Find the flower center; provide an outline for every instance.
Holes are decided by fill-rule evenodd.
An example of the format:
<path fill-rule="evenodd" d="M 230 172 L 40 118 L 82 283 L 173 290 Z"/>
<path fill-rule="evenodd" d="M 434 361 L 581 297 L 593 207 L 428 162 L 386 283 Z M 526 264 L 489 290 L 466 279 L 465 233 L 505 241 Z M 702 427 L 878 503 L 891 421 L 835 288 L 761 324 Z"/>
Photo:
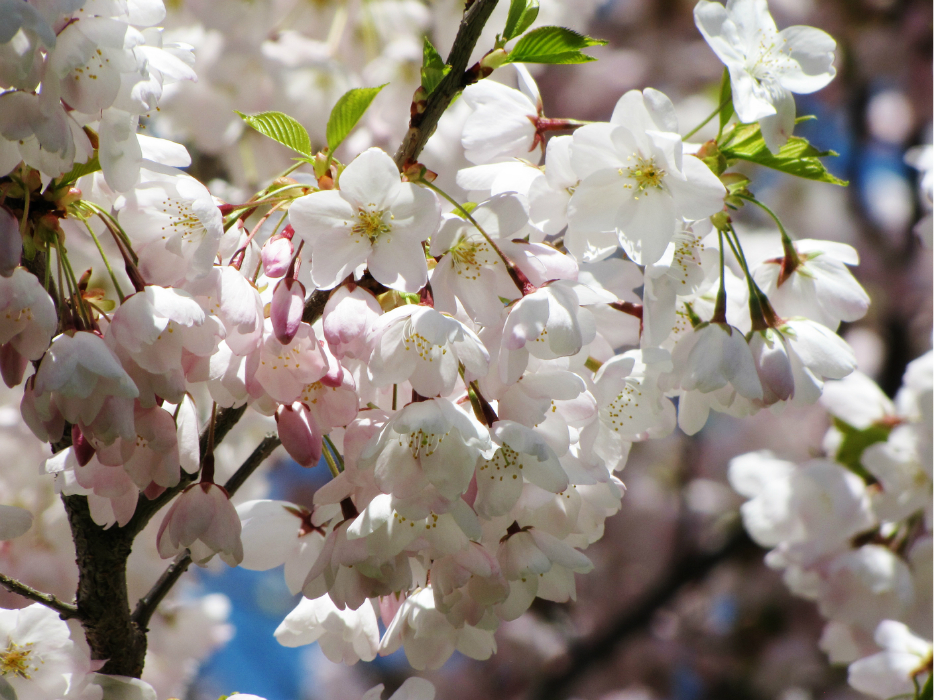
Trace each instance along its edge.
<path fill-rule="evenodd" d="M 481 267 L 499 264 L 497 259 L 491 259 L 489 247 L 483 239 L 479 237 L 466 236 L 459 239 L 449 251 L 457 274 L 472 280 L 477 280 Z"/>
<path fill-rule="evenodd" d="M 196 242 L 201 240 L 206 232 L 205 226 L 195 213 L 190 203 L 183 200 L 165 199 L 161 204 L 161 211 L 168 219 L 167 225 L 161 227 L 163 232 L 162 241 L 180 234 L 182 242 Z"/>
<path fill-rule="evenodd" d="M 444 439 L 450 433 L 445 433 L 440 435 L 433 433 L 426 433 L 420 429 L 408 435 L 408 447 L 414 459 L 421 457 L 431 457 L 440 446 Z M 402 444 L 402 439 L 400 436 L 400 444 Z"/>
<path fill-rule="evenodd" d="M 361 209 L 357 213 L 357 223 L 352 226 L 351 230 L 353 234 L 363 236 L 374 242 L 383 234 L 390 232 L 392 228 L 391 224 L 385 222 L 383 216 L 385 212 L 373 210 Z"/>
<path fill-rule="evenodd" d="M 31 666 L 29 660 L 32 650 L 28 648 L 33 644 L 28 642 L 26 645 L 19 645 L 11 641 L 6 650 L 0 652 L 0 676 L 5 676 L 9 674 L 25 679 L 30 679 L 31 677 L 29 672 L 37 670 L 37 666 Z"/>
<path fill-rule="evenodd" d="M 663 180 L 666 174 L 665 170 L 657 166 L 654 157 L 647 159 L 635 154 L 636 164 L 627 168 L 625 174 L 636 181 L 636 186 L 641 193 L 645 193 L 649 188 L 662 189 Z M 624 174 L 621 169 L 620 174 Z"/>

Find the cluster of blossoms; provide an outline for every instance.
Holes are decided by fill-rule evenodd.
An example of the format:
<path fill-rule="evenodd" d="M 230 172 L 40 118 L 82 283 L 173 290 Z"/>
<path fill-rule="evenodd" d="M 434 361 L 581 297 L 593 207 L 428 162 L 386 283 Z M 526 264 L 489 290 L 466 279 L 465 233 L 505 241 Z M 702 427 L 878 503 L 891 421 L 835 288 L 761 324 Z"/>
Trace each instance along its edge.
<path fill-rule="evenodd" d="M 451 46 L 465 3 L 458 0 L 368 0 L 364 4 L 331 0 L 309 3 L 298 0 L 240 0 L 224 3 L 222 11 L 210 0 L 170 4 L 165 22 L 167 38 L 193 46 L 198 59 L 198 82 L 178 84 L 167 97 L 152 125 L 158 135 L 194 145 L 199 152 L 215 156 L 227 166 L 234 189 L 254 186 L 286 168 L 291 161 L 281 148 L 247 128 L 234 110 L 251 113 L 275 109 L 297 118 L 308 130 L 313 143 L 325 144 L 325 128 L 332 105 L 350 88 L 386 84 L 346 144 L 344 152 L 352 155 L 375 145 L 393 149 L 405 135 L 406 124 L 398 105 L 407 105 L 418 87 L 425 35 L 430 35 L 437 46 Z M 533 26 L 559 25 L 582 31 L 598 9 L 595 0 L 551 0 L 543 3 Z M 455 103 L 441 125 L 451 133 L 452 138 L 431 140 L 425 156 L 433 162 L 457 162 L 461 157 L 454 132 L 466 109 Z M 493 44 L 495 29 L 505 24 L 509 2 L 498 3 L 477 45 Z"/>
<path fill-rule="evenodd" d="M 163 42 L 160 24 L 166 16 L 162 0 L 119 2 L 88 0 L 61 0 L 50 2 L 6 2 L 0 9 L 0 138 L 0 173 L 8 175 L 21 163 L 54 179 L 97 156 L 109 187 L 122 192 L 135 186 L 143 161 L 160 161 L 162 146 L 151 138 L 137 133 L 140 118 L 157 110 L 165 86 L 177 81 L 195 80 L 192 46 Z"/>
<path fill-rule="evenodd" d="M 816 602 L 822 615 L 828 619 L 820 644 L 833 663 L 849 665 L 849 683 L 858 690 L 877 698 L 915 695 L 932 673 L 931 617 L 932 561 L 932 404 L 934 361 L 930 352 L 910 364 L 893 403 L 872 380 L 857 371 L 842 381 L 828 384 L 821 399 L 834 421 L 824 440 L 826 457 L 798 465 L 782 460 L 768 452 L 754 452 L 734 459 L 730 466 L 730 480 L 735 489 L 750 500 L 741 507 L 744 525 L 757 544 L 772 548 L 766 558 L 767 565 L 783 571 L 786 584 L 796 594 Z"/>
<path fill-rule="evenodd" d="M 683 141 L 670 98 L 653 88 L 624 94 L 606 124 L 547 118 L 534 79 L 522 64 L 478 64 L 519 87 L 485 79 L 466 87 L 460 143 L 470 164 L 455 175 L 472 202 L 455 203 L 420 162 L 397 163 L 374 143 L 374 113 L 350 163 L 340 164 L 327 152 L 314 159 L 315 176 L 290 170 L 244 204 L 225 203 L 181 169 L 191 162 L 183 146 L 135 134 L 138 118 L 154 109 L 165 79 L 192 79 L 188 48 L 159 42 L 162 2 L 58 2 L 48 17 L 31 3 L 0 4 L 0 17 L 18 21 L 3 48 L 0 130 L 4 179 L 0 204 L 0 369 L 7 387 L 22 387 L 21 416 L 37 438 L 54 446 L 44 465 L 62 495 L 84 497 L 96 525 L 122 529 L 163 494 L 177 494 L 153 538 L 159 555 L 265 570 L 281 566 L 289 590 L 305 596 L 275 633 L 287 647 L 317 642 L 328 659 L 350 664 L 403 648 L 414 669 L 439 668 L 455 651 L 482 660 L 494 653 L 496 627 L 523 614 L 537 597 L 560 603 L 575 598 L 575 575 L 593 568 L 583 550 L 602 536 L 605 519 L 619 509 L 625 488 L 618 477 L 634 442 L 702 429 L 712 411 L 738 416 L 816 402 L 827 379 L 842 379 L 856 368 L 855 356 L 835 330 L 865 314 L 870 299 L 847 268 L 858 263 L 854 249 L 835 242 L 791 239 L 779 223 L 774 256 L 750 267 L 728 213 L 743 205 L 759 206 L 744 176 L 723 171 L 737 124 L 703 147 Z M 747 126 L 758 121 L 763 148 L 777 153 L 794 129 L 794 93 L 817 91 L 833 78 L 833 39 L 813 28 L 777 30 L 762 1 L 736 0 L 723 7 L 702 0 L 695 12 L 699 29 L 728 67 L 734 113 Z M 329 8 L 337 36 L 324 41 L 284 32 L 270 40 L 262 24 L 235 21 L 249 35 L 221 38 L 214 27 L 193 44 L 219 43 L 211 75 L 260 96 L 239 69 L 258 51 L 308 105 L 333 104 L 302 87 L 324 70 L 335 99 L 343 90 L 331 63 L 345 26 L 381 26 L 370 13 L 425 10 L 421 3 L 373 3 L 353 17 Z M 272 428 L 292 459 L 309 468 L 325 460 L 334 476 L 307 505 L 256 498 L 235 506 L 219 477 L 220 417 L 242 410 Z M 882 539 L 904 536 L 898 524 L 919 508 L 915 494 L 883 513 L 870 508 L 846 538 L 879 524 Z M 15 508 L 0 511 L 0 530 L 10 539 L 29 531 L 32 518 Z M 218 109 L 231 94 L 217 87 L 207 105 L 178 93 L 176 104 L 195 110 Z M 782 565 L 804 572 L 832 555 L 824 548 L 803 562 L 783 552 Z M 900 453 L 880 460 L 878 483 L 901 478 Z M 71 182 L 61 175 L 96 153 L 101 168 Z M 218 149 L 238 138 L 240 123 L 192 139 L 219 138 Z M 399 49 L 403 66 L 424 25 L 408 21 L 415 31 Z M 301 121 L 321 125 L 324 115 L 297 107 Z M 35 115 L 4 106 L 12 99 L 30 105 Z M 236 9 L 253 17 L 264 6 L 257 2 Z M 430 697 L 417 683 L 411 697 Z"/>

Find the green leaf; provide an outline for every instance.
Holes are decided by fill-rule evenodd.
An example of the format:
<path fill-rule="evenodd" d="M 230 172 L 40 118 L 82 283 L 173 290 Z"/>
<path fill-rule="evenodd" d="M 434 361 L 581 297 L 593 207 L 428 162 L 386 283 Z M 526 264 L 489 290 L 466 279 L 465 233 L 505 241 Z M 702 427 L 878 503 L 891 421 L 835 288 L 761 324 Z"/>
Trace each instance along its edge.
<path fill-rule="evenodd" d="M 932 700 L 932 694 L 934 694 L 934 690 L 932 690 L 932 679 L 934 676 L 929 675 L 927 680 L 920 694 L 920 700 Z"/>
<path fill-rule="evenodd" d="M 373 100 L 385 86 L 387 83 L 377 87 L 352 89 L 343 95 L 337 102 L 331 112 L 326 129 L 327 144 L 332 154 L 348 135 L 363 115 Z"/>
<path fill-rule="evenodd" d="M 93 157 L 85 163 L 81 164 L 75 164 L 72 170 L 61 177 L 60 181 L 60 185 L 69 185 L 75 182 L 81 177 L 101 170 L 101 166 L 96 152 Z"/>
<path fill-rule="evenodd" d="M 594 57 L 581 53 L 582 48 L 605 45 L 606 41 L 585 36 L 567 28 L 548 26 L 538 28 L 521 37 L 508 55 L 507 62 L 518 63 L 571 64 L 585 63 L 596 60 Z"/>
<path fill-rule="evenodd" d="M 281 112 L 271 111 L 250 116 L 235 110 L 238 115 L 251 127 L 266 136 L 305 156 L 309 156 L 311 152 L 310 138 L 306 129 L 295 119 Z"/>
<path fill-rule="evenodd" d="M 768 150 L 757 123 L 737 126 L 721 150 L 728 161 L 745 160 L 803 178 L 843 186 L 849 184 L 830 173 L 818 158 L 838 155 L 832 151 L 820 151 L 814 147 L 804 138 L 792 136 L 776 155 Z"/>
<path fill-rule="evenodd" d="M 421 84 L 427 95 L 429 95 L 435 90 L 441 81 L 451 70 L 451 66 L 445 64 L 442 58 L 426 36 L 424 39 L 423 56 L 423 64 L 421 70 Z"/>
<path fill-rule="evenodd" d="M 539 11 L 539 0 L 512 0 L 503 34 L 504 40 L 510 40 L 520 35 L 534 22 L 538 15 Z"/>
<path fill-rule="evenodd" d="M 720 111 L 719 120 L 719 128 L 721 133 L 728 123 L 734 113 L 734 109 L 732 99 L 731 83 L 728 69 L 724 68 L 720 89 L 719 100 L 718 104 L 723 106 Z"/>
<path fill-rule="evenodd" d="M 17 695 L 14 688 L 12 686 L 6 679 L 0 676 L 0 699 L 5 700 L 17 700 Z"/>
<path fill-rule="evenodd" d="M 835 456 L 836 461 L 845 466 L 865 480 L 874 482 L 875 478 L 866 469 L 861 462 L 862 455 L 866 448 L 874 444 L 887 441 L 893 427 L 886 425 L 874 424 L 864 429 L 859 429 L 834 416 L 833 425 L 844 436 Z"/>

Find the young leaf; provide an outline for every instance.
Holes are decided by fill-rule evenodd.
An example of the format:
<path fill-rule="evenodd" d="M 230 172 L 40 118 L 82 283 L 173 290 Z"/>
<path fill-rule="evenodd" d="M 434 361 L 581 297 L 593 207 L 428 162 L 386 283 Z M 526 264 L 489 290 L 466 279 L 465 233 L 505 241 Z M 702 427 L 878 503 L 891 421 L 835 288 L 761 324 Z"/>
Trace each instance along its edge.
<path fill-rule="evenodd" d="M 734 113 L 734 109 L 732 99 L 731 83 L 728 69 L 724 68 L 720 89 L 719 100 L 718 104 L 722 105 L 719 117 L 719 130 L 721 134 Z"/>
<path fill-rule="evenodd" d="M 327 144 L 332 154 L 348 135 L 363 115 L 377 94 L 384 88 L 387 83 L 377 87 L 352 89 L 343 95 L 337 102 L 331 112 L 326 129 Z"/>
<path fill-rule="evenodd" d="M 423 56 L 423 62 L 421 70 L 421 84 L 426 93 L 430 95 L 437 87 L 441 80 L 451 71 L 451 66 L 445 64 L 442 58 L 426 36 L 424 39 Z"/>
<path fill-rule="evenodd" d="M 517 63 L 576 64 L 597 60 L 593 57 L 580 52 L 582 48 L 605 45 L 606 41 L 592 38 L 562 27 L 548 26 L 538 28 L 521 37 L 508 55 L 507 62 Z"/>
<path fill-rule="evenodd" d="M 772 154 L 768 149 L 761 134 L 758 124 L 738 125 L 725 146 L 720 150 L 729 162 L 743 160 L 755 163 L 793 175 L 807 179 L 844 186 L 848 183 L 832 175 L 818 158 L 838 155 L 832 151 L 820 151 L 813 147 L 805 138 L 792 136 L 777 154 Z"/>
<path fill-rule="evenodd" d="M 247 115 L 235 110 L 238 115 L 251 127 L 266 136 L 305 156 L 309 156 L 311 152 L 310 138 L 306 129 L 293 118 L 283 113 L 274 111 L 266 112 L 254 115 Z"/>
<path fill-rule="evenodd" d="M 93 173 L 102 170 L 96 153 L 92 158 L 85 163 L 81 164 L 75 164 L 72 170 L 62 176 L 60 180 L 60 185 L 70 185 L 85 175 Z"/>
<path fill-rule="evenodd" d="M 538 15 L 539 11 L 539 0 L 512 0 L 507 18 L 506 25 L 503 34 L 504 40 L 510 40 L 520 35 L 534 22 Z"/>
<path fill-rule="evenodd" d="M 857 429 L 839 418 L 833 417 L 833 425 L 844 436 L 835 456 L 836 461 L 845 466 L 858 475 L 867 480 L 874 480 L 873 476 L 866 470 L 861 461 L 864 450 L 873 444 L 886 441 L 892 430 L 891 426 L 873 424 L 864 429 Z"/>

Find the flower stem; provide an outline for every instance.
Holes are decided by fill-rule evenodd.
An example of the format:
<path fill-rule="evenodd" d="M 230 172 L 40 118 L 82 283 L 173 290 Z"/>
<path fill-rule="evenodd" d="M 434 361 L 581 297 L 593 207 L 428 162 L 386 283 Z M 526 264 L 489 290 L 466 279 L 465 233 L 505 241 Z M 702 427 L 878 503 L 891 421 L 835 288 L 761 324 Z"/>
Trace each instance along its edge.
<path fill-rule="evenodd" d="M 210 484 L 214 483 L 215 461 L 214 454 L 215 432 L 215 428 L 217 413 L 217 403 L 213 401 L 212 410 L 208 431 L 207 448 L 202 462 L 201 483 Z"/>
<path fill-rule="evenodd" d="M 28 226 L 28 218 L 31 200 L 29 191 L 23 183 L 24 197 L 24 202 L 23 215 L 20 224 L 20 232 L 21 238 L 25 239 L 27 224 Z"/>
<path fill-rule="evenodd" d="M 699 124 L 697 126 L 682 137 L 683 141 L 687 140 L 701 129 L 712 119 L 719 114 L 730 101 L 730 98 L 720 103 L 716 109 L 712 112 Z"/>
<path fill-rule="evenodd" d="M 745 275 L 749 291 L 749 308 L 752 330 L 758 331 L 777 326 L 778 319 L 768 300 L 767 296 L 759 287 L 751 275 L 738 235 L 730 225 L 727 235 L 727 239 Z M 731 234 L 735 241 L 735 247 L 730 238 Z"/>
<path fill-rule="evenodd" d="M 84 220 L 85 225 L 96 246 L 114 285 L 116 291 L 120 300 L 121 304 L 125 301 L 125 296 L 122 291 L 118 281 L 106 255 L 95 233 L 87 220 Z"/>
<path fill-rule="evenodd" d="M 726 306 L 727 296 L 725 286 L 725 265 L 724 238 L 723 231 L 718 229 L 719 244 L 720 252 L 720 284 L 715 303 L 715 308 L 711 323 L 726 323 Z"/>
<path fill-rule="evenodd" d="M 424 178 L 420 178 L 417 183 L 430 189 L 440 195 L 454 206 L 464 217 L 468 221 L 477 229 L 487 242 L 500 258 L 504 264 L 512 279 L 523 295 L 527 292 L 524 281 L 516 274 L 518 271 L 515 265 L 502 251 L 480 225 L 463 206 L 438 187 Z"/>
<path fill-rule="evenodd" d="M 322 453 L 333 477 L 337 477 L 343 470 L 343 462 L 328 435 L 323 435 L 323 443 L 324 441 Z"/>

